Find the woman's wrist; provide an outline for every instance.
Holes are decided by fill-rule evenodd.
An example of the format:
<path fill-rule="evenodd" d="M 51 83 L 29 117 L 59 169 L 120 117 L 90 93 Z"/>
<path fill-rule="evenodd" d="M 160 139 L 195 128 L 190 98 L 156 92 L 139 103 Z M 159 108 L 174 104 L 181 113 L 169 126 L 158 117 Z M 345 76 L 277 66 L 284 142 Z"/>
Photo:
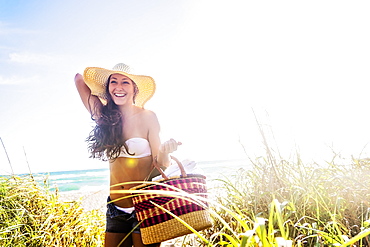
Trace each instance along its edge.
<path fill-rule="evenodd" d="M 170 158 L 168 153 L 166 154 L 160 151 L 159 152 L 158 156 L 155 157 L 155 161 L 157 162 L 159 166 L 168 167 L 170 163 Z"/>

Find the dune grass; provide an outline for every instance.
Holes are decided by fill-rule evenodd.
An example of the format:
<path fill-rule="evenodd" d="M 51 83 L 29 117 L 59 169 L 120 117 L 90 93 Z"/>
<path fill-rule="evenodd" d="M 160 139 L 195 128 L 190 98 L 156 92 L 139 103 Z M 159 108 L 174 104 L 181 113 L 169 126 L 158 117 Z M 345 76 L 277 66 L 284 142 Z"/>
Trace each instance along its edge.
<path fill-rule="evenodd" d="M 235 172 L 234 176 L 221 178 L 215 181 L 216 186 L 210 189 L 209 209 L 214 221 L 213 227 L 201 232 L 199 236 L 189 235 L 178 240 L 176 246 L 225 246 L 229 247 L 270 246 L 370 246 L 370 159 L 353 159 L 347 164 L 339 164 L 336 157 L 324 164 L 305 164 L 298 158 L 292 162 L 276 158 L 268 149 L 267 156 L 251 160 L 251 164 Z M 46 179 L 42 186 L 30 176 L 20 177 L 0 177 L 0 246 L 103 246 L 104 214 L 96 210 L 85 212 L 78 202 L 66 203 L 59 200 L 58 192 L 49 192 Z"/>
<path fill-rule="evenodd" d="M 58 193 L 49 191 L 46 179 L 43 185 L 35 181 L 32 175 L 20 177 L 15 176 L 7 177 L 0 177 L 0 246 L 102 246 L 103 241 L 104 223 L 104 216 L 102 212 L 95 210 L 85 212 L 78 201 L 69 203 L 61 202 L 59 199 Z"/>
<path fill-rule="evenodd" d="M 350 164 L 342 165 L 336 164 L 336 159 L 321 165 L 315 164 L 305 164 L 298 158 L 294 163 L 283 160 L 279 160 L 267 151 L 267 156 L 253 161 L 252 168 L 240 169 L 234 176 L 218 180 L 220 186 L 212 192 L 216 195 L 217 203 L 213 203 L 213 209 L 223 220 L 215 219 L 214 228 L 207 230 L 206 235 L 212 246 L 370 246 L 370 230 L 369 226 L 370 218 L 370 161 L 366 159 L 353 159 Z M 218 205 L 228 205 L 226 210 Z"/>

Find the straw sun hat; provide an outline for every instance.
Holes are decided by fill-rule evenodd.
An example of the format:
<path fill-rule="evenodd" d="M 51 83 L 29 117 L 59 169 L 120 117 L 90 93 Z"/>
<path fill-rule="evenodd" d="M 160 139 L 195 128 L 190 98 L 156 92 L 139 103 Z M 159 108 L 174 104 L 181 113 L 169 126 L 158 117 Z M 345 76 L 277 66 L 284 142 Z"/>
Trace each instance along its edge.
<path fill-rule="evenodd" d="M 96 67 L 87 67 L 84 72 L 83 76 L 86 84 L 90 89 L 92 94 L 97 96 L 103 100 L 103 101 L 107 99 L 106 88 L 109 76 L 116 73 L 124 75 L 134 81 L 137 86 L 139 91 L 135 99 L 135 105 L 141 107 L 152 97 L 155 91 L 156 87 L 155 82 L 153 78 L 149 76 L 139 75 L 135 75 L 130 73 L 131 69 L 127 64 L 120 63 L 115 65 L 112 70 Z"/>

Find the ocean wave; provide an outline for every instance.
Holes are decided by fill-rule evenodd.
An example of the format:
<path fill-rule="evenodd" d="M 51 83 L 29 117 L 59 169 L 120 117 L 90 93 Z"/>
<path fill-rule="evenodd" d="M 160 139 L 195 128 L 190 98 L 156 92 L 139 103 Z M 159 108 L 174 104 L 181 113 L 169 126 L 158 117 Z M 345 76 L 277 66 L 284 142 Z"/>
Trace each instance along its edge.
<path fill-rule="evenodd" d="M 88 179 L 86 178 L 97 177 L 105 177 L 109 176 L 109 170 L 99 171 L 101 170 L 97 171 L 92 170 L 90 171 L 75 171 L 74 173 L 70 172 L 66 173 L 61 172 L 58 174 L 51 174 L 49 175 L 49 179 L 54 180 L 61 180 L 75 178 L 73 179 L 83 178 Z"/>

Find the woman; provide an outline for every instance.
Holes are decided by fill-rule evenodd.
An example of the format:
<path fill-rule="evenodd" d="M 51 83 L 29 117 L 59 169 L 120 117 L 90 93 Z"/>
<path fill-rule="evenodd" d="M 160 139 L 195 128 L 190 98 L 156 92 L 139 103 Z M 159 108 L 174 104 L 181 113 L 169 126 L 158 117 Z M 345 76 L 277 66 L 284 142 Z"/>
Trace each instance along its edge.
<path fill-rule="evenodd" d="M 162 144 L 159 135 L 160 127 L 156 114 L 143 108 L 144 104 L 151 98 L 155 91 L 155 81 L 150 77 L 131 74 L 127 65 L 118 63 L 112 70 L 94 67 L 86 68 L 83 76 L 78 73 L 75 77 L 75 83 L 83 103 L 91 115 L 96 124 L 88 139 L 91 157 L 109 161 L 110 169 L 110 180 L 111 190 L 108 201 L 113 201 L 107 205 L 107 224 L 105 238 L 105 246 L 118 246 L 122 239 L 127 238 L 121 246 L 145 246 L 141 240 L 139 228 L 135 228 L 138 223 L 136 219 L 131 198 L 122 198 L 128 195 L 114 192 L 121 189 L 127 190 L 139 184 L 121 184 L 127 182 L 146 180 L 158 175 L 153 169 L 152 164 L 155 157 L 160 166 L 167 167 L 170 163 L 169 153 L 175 151 L 180 144 L 172 139 Z M 131 236 L 126 236 L 133 230 Z M 159 244 L 150 246 L 159 246 Z"/>

